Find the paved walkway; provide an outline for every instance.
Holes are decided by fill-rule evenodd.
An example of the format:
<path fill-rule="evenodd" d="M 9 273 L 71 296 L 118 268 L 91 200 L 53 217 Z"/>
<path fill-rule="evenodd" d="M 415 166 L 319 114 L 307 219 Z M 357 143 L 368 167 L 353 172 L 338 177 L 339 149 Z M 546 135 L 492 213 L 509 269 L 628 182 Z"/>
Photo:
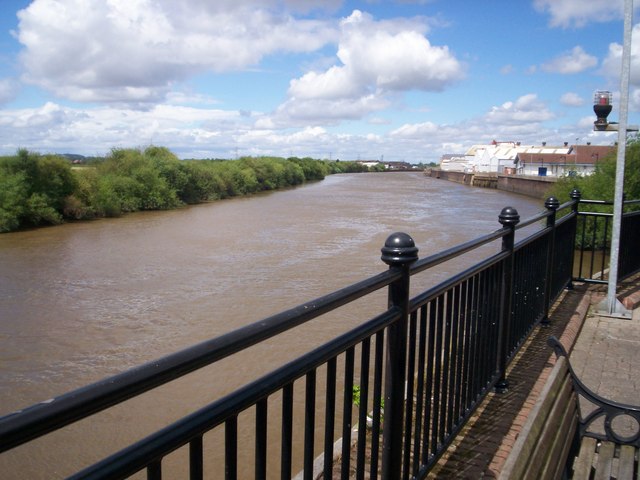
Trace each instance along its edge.
<path fill-rule="evenodd" d="M 604 397 L 625 403 L 640 404 L 640 308 L 635 308 L 631 320 L 592 315 L 587 316 L 570 358 L 576 372 L 585 385 Z"/>
<path fill-rule="evenodd" d="M 619 286 L 618 292 L 626 301 L 628 308 L 635 308 L 632 319 L 609 318 L 593 314 L 595 307 L 605 295 L 606 287 L 592 287 L 580 286 L 564 295 L 561 301 L 556 304 L 550 316 L 551 323 L 549 327 L 536 329 L 510 367 L 507 376 L 510 382 L 510 390 L 505 394 L 489 394 L 476 414 L 461 432 L 428 478 L 465 478 L 472 479 L 497 477 L 552 368 L 555 358 L 546 344 L 546 340 L 551 334 L 557 336 L 565 346 L 572 345 L 571 362 L 585 384 L 601 395 L 625 403 L 640 404 L 640 294 L 640 275 Z"/>

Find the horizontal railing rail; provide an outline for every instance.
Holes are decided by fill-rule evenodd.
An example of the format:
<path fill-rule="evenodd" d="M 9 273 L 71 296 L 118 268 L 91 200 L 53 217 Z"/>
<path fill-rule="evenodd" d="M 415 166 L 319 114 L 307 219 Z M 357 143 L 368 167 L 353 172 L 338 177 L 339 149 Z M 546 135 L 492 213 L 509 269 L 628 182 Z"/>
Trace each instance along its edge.
<path fill-rule="evenodd" d="M 145 469 L 149 479 L 160 479 L 166 468 L 174 468 L 193 479 L 205 478 L 205 471 L 218 469 L 227 479 L 246 478 L 248 467 L 255 478 L 290 478 L 297 472 L 305 479 L 346 475 L 353 469 L 361 479 L 367 471 L 371 478 L 395 479 L 424 478 L 490 390 L 508 390 L 507 365 L 536 325 L 549 322 L 550 306 L 566 287 L 571 287 L 574 258 L 574 242 L 581 221 L 592 216 L 578 213 L 579 196 L 562 205 L 554 198 L 547 199 L 544 211 L 521 222 L 516 210 L 507 206 L 499 215 L 500 229 L 420 260 L 411 236 L 401 233 L 390 235 L 382 249 L 382 260 L 390 267 L 387 271 L 237 330 L 64 395 L 0 418 L 0 452 L 5 452 L 221 360 L 268 340 L 277 341 L 279 335 L 387 288 L 388 303 L 371 316 L 363 314 L 356 327 L 307 352 L 91 466 L 83 467 L 70 478 L 125 478 Z M 469 252 L 478 252 L 481 259 L 437 285 L 411 296 L 412 277 Z M 187 465 L 166 467 L 166 458 L 181 448 L 188 451 Z M 209 443 L 214 438 L 223 438 L 215 450 L 223 450 L 222 460 L 211 460 Z M 538 224 L 538 229 L 516 243 L 515 231 Z M 245 456 L 249 444 L 251 460 Z M 638 231 L 634 225 L 623 229 Z"/>

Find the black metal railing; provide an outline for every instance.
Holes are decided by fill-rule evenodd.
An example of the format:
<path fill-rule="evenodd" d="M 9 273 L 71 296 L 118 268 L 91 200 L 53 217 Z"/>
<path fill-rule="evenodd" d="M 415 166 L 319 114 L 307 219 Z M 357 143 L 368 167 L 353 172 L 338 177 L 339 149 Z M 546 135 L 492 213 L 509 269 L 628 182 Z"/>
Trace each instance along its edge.
<path fill-rule="evenodd" d="M 476 239 L 420 260 L 412 238 L 403 232 L 390 235 L 381 251 L 389 270 L 328 295 L 131 370 L 0 419 L 0 452 L 4 452 L 228 357 L 261 342 L 276 341 L 282 333 L 387 288 L 388 304 L 372 317 L 362 318 L 358 326 L 103 460 L 76 473 L 70 478 L 125 478 L 145 469 L 148 479 L 161 479 L 167 455 L 186 448 L 189 457 L 184 468 L 193 480 L 218 467 L 226 479 L 247 478 L 247 464 L 255 478 L 290 478 L 298 472 L 302 479 L 356 476 L 387 479 L 424 478 L 489 391 L 507 389 L 506 367 L 533 328 L 541 322 L 549 322 L 549 306 L 572 281 L 573 242 L 578 224 L 578 196 L 563 205 L 550 197 L 543 212 L 521 223 L 517 210 L 507 207 L 498 215 L 502 228 Z M 410 299 L 411 278 L 463 254 L 497 246 L 478 263 Z M 211 466 L 207 446 L 214 432 L 223 438 L 224 464 Z M 540 227 L 532 234 L 516 242 L 516 230 L 532 225 Z M 252 459 L 247 461 L 244 451 L 251 450 Z"/>
<path fill-rule="evenodd" d="M 575 280 L 591 283 L 608 284 L 609 262 L 613 221 L 613 201 L 581 200 L 577 191 L 578 223 L 576 238 L 576 253 L 574 273 Z M 640 270 L 640 253 L 636 247 L 640 241 L 640 212 L 638 208 L 640 200 L 623 201 L 621 223 L 618 268 L 618 280 L 622 280 Z"/>

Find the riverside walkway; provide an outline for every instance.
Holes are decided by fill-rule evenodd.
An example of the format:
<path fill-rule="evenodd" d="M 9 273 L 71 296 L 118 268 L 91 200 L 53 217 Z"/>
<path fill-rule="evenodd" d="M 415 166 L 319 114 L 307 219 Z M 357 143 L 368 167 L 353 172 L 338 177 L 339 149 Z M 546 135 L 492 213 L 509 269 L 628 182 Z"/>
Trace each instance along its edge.
<path fill-rule="evenodd" d="M 571 360 L 577 373 L 586 385 L 599 394 L 613 400 L 635 404 L 640 402 L 640 275 L 636 275 L 618 286 L 617 293 L 627 308 L 633 309 L 633 319 L 608 318 L 594 313 L 595 307 L 606 295 L 606 287 L 577 285 L 574 290 L 565 292 L 555 305 L 550 316 L 550 325 L 537 327 L 510 367 L 507 377 L 510 383 L 509 392 L 502 394 L 490 393 L 469 423 L 464 428 L 429 476 L 434 479 L 447 478 L 497 478 L 555 362 L 555 357 L 546 343 L 549 336 L 555 335 L 566 345 L 572 345 Z"/>

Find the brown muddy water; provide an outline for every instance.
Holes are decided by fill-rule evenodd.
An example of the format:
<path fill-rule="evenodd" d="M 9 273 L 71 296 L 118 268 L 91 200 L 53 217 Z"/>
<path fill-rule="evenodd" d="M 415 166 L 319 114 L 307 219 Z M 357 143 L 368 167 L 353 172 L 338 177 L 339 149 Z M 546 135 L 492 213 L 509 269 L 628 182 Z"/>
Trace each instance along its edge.
<path fill-rule="evenodd" d="M 498 216 L 503 206 L 515 206 L 523 219 L 543 209 L 542 201 L 500 191 L 474 188 L 425 177 L 419 173 L 335 175 L 300 188 L 195 206 L 173 211 L 136 213 L 117 219 L 108 219 L 0 235 L 0 415 L 6 414 L 255 321 L 343 287 L 388 268 L 380 261 L 380 249 L 388 235 L 399 230 L 413 235 L 421 258 L 499 228 Z M 355 325 L 387 303 L 384 291 L 373 300 L 317 320 L 236 357 L 224 361 L 58 432 L 0 455 L 0 477 L 6 479 L 62 478 L 179 418 Z M 222 453 L 217 433 L 207 440 L 207 478 L 219 478 Z M 469 259 L 446 264 L 425 275 L 416 288 L 431 285 L 458 271 Z M 166 478 L 182 478 L 182 471 L 169 469 Z M 179 452 L 175 464 L 188 456 Z"/>

